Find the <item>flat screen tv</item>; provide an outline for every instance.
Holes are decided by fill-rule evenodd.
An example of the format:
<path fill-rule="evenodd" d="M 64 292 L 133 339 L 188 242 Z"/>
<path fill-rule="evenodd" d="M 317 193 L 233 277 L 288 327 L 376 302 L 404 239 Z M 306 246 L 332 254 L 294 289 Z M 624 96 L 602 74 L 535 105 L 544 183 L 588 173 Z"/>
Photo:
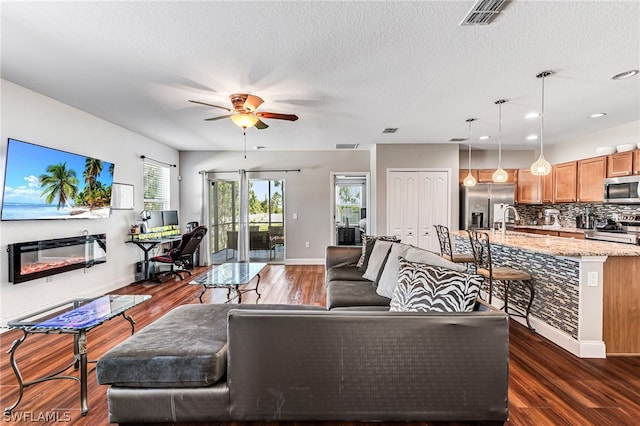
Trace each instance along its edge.
<path fill-rule="evenodd" d="M 1 210 L 1 221 L 10 221 L 46 219 L 95 218 L 107 218 L 110 214 L 111 195 L 114 167 L 113 163 L 13 139 L 8 139 L 3 195 Z"/>

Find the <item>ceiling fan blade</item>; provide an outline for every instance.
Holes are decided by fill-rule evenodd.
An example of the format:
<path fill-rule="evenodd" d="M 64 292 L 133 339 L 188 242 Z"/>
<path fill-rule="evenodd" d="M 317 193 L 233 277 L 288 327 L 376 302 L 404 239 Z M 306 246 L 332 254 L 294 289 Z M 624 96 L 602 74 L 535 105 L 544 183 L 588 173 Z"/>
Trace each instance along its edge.
<path fill-rule="evenodd" d="M 231 109 L 226 107 L 210 104 L 203 102 L 193 100 L 189 100 L 189 102 L 206 106 L 218 108 L 223 109 L 230 112 L 232 111 Z"/>
<path fill-rule="evenodd" d="M 224 115 L 222 116 L 214 117 L 210 118 L 206 118 L 205 121 L 213 121 L 217 120 L 231 117 L 231 115 Z"/>
<path fill-rule="evenodd" d="M 268 112 L 257 112 L 256 115 L 257 116 L 261 118 L 274 119 L 278 119 L 291 121 L 295 121 L 299 118 L 295 115 L 291 114 L 283 114 Z"/>
<path fill-rule="evenodd" d="M 248 94 L 243 106 L 245 110 L 250 111 L 255 111 L 264 101 L 260 97 L 253 95 Z"/>
<path fill-rule="evenodd" d="M 255 125 L 256 128 L 259 129 L 265 129 L 269 127 L 267 124 L 260 120 L 258 120 L 258 121 Z"/>

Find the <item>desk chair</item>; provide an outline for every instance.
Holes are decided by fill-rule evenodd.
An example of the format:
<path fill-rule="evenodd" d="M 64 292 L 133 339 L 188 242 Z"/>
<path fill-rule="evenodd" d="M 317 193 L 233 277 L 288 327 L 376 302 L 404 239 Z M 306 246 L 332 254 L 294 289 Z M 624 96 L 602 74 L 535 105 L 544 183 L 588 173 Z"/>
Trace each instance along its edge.
<path fill-rule="evenodd" d="M 185 272 L 190 276 L 193 274 L 185 268 L 189 263 L 194 253 L 202 241 L 207 232 L 206 226 L 198 226 L 193 231 L 183 234 L 180 242 L 178 246 L 159 256 L 153 257 L 148 261 L 171 265 L 171 270 L 157 274 L 155 278 L 159 279 L 163 275 L 176 275 L 182 280 L 184 279 L 183 272 Z"/>
<path fill-rule="evenodd" d="M 535 331 L 532 327 L 529 318 L 530 310 L 535 294 L 535 290 L 531 275 L 524 271 L 509 267 L 496 267 L 492 265 L 491 248 L 488 233 L 469 230 L 468 231 L 476 265 L 476 273 L 483 276 L 489 280 L 488 303 L 492 303 L 493 281 L 498 281 L 503 283 L 504 287 L 504 305 L 502 308 L 507 314 L 524 318 L 530 331 Z M 529 290 L 530 296 L 525 310 L 518 308 L 513 308 L 513 313 L 509 313 L 509 292 L 511 284 L 524 284 Z"/>
<path fill-rule="evenodd" d="M 449 231 L 446 226 L 438 225 L 434 225 L 438 238 L 442 257 L 456 263 L 463 263 L 467 265 L 467 271 L 470 265 L 475 265 L 475 259 L 473 253 L 453 253 L 452 248 L 451 239 Z"/>

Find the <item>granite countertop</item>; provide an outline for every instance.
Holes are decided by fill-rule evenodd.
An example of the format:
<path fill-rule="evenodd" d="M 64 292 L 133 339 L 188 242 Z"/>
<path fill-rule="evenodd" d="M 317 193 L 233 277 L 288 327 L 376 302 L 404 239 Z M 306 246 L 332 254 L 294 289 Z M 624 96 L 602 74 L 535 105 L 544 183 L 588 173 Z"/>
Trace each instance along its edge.
<path fill-rule="evenodd" d="M 586 256 L 640 256 L 640 246 L 629 244 L 607 242 L 595 240 L 588 240 L 532 234 L 512 231 L 507 231 L 504 237 L 498 232 L 493 233 L 489 230 L 490 241 L 495 244 L 516 248 L 526 251 L 536 252 L 558 256 L 567 256 L 571 257 Z M 458 231 L 458 235 L 464 238 L 468 238 L 468 232 L 464 231 Z"/>
<path fill-rule="evenodd" d="M 517 232 L 518 229 L 546 230 L 557 231 L 563 232 L 574 233 L 584 233 L 585 229 L 578 228 L 574 227 L 558 227 L 550 225 L 515 225 L 514 228 Z"/>

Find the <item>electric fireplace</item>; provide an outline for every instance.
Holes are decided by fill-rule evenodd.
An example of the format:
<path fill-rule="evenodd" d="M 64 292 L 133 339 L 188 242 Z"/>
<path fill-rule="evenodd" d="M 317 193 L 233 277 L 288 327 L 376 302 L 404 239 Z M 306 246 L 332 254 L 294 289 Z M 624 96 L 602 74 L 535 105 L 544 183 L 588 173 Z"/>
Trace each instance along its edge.
<path fill-rule="evenodd" d="M 8 267 L 9 275 L 9 281 L 15 284 L 64 272 L 77 269 L 92 267 L 93 265 L 106 262 L 106 234 L 94 234 L 73 237 L 8 244 L 9 263 Z"/>

